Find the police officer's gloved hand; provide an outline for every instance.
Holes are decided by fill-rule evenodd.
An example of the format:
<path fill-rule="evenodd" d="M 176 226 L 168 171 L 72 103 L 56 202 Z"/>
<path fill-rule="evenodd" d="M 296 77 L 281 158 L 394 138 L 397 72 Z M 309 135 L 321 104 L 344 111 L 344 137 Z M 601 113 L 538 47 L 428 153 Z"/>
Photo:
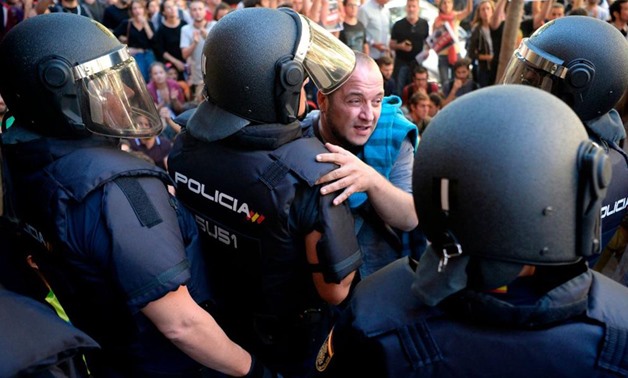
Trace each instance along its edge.
<path fill-rule="evenodd" d="M 272 372 L 269 368 L 264 365 L 262 361 L 257 358 L 251 353 L 252 360 L 251 367 L 247 375 L 244 376 L 244 378 L 277 378 L 278 376 L 276 373 Z"/>

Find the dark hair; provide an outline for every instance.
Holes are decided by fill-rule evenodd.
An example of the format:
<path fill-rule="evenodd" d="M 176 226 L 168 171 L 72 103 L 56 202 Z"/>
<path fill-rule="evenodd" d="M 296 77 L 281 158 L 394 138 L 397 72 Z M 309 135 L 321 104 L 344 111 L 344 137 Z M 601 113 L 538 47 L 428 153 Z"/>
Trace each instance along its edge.
<path fill-rule="evenodd" d="M 409 108 L 415 105 L 416 105 L 421 101 L 430 100 L 430 97 L 426 94 L 422 92 L 416 91 L 411 97 L 408 101 L 408 106 Z"/>
<path fill-rule="evenodd" d="M 244 8 L 255 7 L 259 5 L 261 6 L 261 1 L 259 0 L 243 0 L 242 2 Z"/>
<path fill-rule="evenodd" d="M 468 68 L 471 63 L 470 59 L 466 58 L 461 58 L 453 65 L 453 69 L 455 72 L 458 68 L 462 67 L 466 67 Z"/>
<path fill-rule="evenodd" d="M 614 14 L 615 12 L 620 13 L 621 11 L 621 4 L 627 3 L 628 1 L 628 0 L 615 0 L 609 7 L 609 12 L 611 16 L 611 20 L 614 21 L 615 21 L 615 17 L 616 18 Z"/>
<path fill-rule="evenodd" d="M 442 107 L 443 97 L 440 93 L 434 92 L 428 95 L 431 102 L 435 104 L 438 108 L 441 108 Z"/>
<path fill-rule="evenodd" d="M 230 5 L 224 2 L 220 2 L 216 7 L 214 11 L 213 18 L 215 21 L 219 21 L 217 20 L 217 16 L 220 10 L 226 9 L 230 11 L 231 9 Z"/>
<path fill-rule="evenodd" d="M 568 12 L 568 16 L 588 16 L 586 9 L 582 8 L 574 8 Z"/>
<path fill-rule="evenodd" d="M 392 58 L 388 56 L 383 56 L 375 60 L 378 66 L 381 67 L 381 66 L 394 64 L 394 62 Z"/>
<path fill-rule="evenodd" d="M 417 74 L 428 73 L 428 69 L 421 65 L 416 65 L 413 70 L 412 75 L 413 73 L 413 76 Z"/>

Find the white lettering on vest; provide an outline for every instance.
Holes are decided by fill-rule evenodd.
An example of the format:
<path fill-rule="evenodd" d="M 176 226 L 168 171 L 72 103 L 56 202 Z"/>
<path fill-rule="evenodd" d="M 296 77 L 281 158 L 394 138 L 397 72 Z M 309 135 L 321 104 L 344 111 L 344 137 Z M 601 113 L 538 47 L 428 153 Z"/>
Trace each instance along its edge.
<path fill-rule="evenodd" d="M 232 196 L 215 189 L 211 195 L 207 193 L 205 185 L 196 180 L 178 172 L 175 172 L 175 183 L 184 185 L 191 192 L 195 194 L 200 195 L 205 198 L 220 205 L 237 213 L 241 213 L 248 217 L 249 217 L 249 208 L 247 203 L 241 202 Z"/>
<path fill-rule="evenodd" d="M 602 207 L 601 212 L 601 217 L 603 220 L 606 216 L 610 216 L 618 212 L 623 210 L 627 207 L 628 203 L 628 197 L 626 198 L 622 198 L 618 200 L 613 204 L 606 205 Z"/>

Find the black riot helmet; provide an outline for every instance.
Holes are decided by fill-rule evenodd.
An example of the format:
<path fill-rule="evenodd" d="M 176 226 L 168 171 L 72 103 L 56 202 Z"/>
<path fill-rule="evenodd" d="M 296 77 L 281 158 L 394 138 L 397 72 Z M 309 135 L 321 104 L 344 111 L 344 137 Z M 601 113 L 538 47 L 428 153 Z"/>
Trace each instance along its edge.
<path fill-rule="evenodd" d="M 157 111 L 134 60 L 129 54 L 125 45 L 121 44 L 110 31 L 100 24 L 88 18 L 68 13 L 53 13 L 30 18 L 20 23 L 7 34 L 0 44 L 0 91 L 17 124 L 45 136 L 54 137 L 75 137 L 86 136 L 91 133 L 119 137 L 146 137 L 158 134 L 162 127 Z"/>
<path fill-rule="evenodd" d="M 514 281 L 524 265 L 559 266 L 573 264 L 599 250 L 600 206 L 612 173 L 610 163 L 604 151 L 589 139 L 582 123 L 571 109 L 554 96 L 535 88 L 518 85 L 505 85 L 485 88 L 463 96 L 439 112 L 423 135 L 416 154 L 413 175 L 413 192 L 416 209 L 426 236 L 432 245 L 421 259 L 413 289 L 427 304 L 434 304 L 473 281 L 482 289 L 493 289 Z"/>
<path fill-rule="evenodd" d="M 319 26 L 290 9 L 246 8 L 228 14 L 210 30 L 204 45 L 202 65 L 207 98 L 199 107 L 188 125 L 191 133 L 211 133 L 204 138 L 214 140 L 224 138 L 250 123 L 265 124 L 287 124 L 297 120 L 302 85 L 308 76 L 321 92 L 330 93 L 347 80 L 355 65 L 355 55 L 348 47 Z"/>
<path fill-rule="evenodd" d="M 519 47 L 514 53 L 505 72 L 504 84 L 525 84 L 535 86 L 556 95 L 568 104 L 578 115 L 582 121 L 588 121 L 604 115 L 615 106 L 628 85 L 628 41 L 615 27 L 606 22 L 587 16 L 571 16 L 557 19 L 547 23 L 540 28 L 529 38 L 522 41 Z"/>

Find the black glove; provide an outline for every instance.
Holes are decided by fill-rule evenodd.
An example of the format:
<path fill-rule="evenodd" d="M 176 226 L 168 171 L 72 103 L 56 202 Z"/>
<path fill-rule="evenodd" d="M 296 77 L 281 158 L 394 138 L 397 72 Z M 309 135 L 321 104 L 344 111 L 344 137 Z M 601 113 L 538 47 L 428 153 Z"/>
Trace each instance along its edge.
<path fill-rule="evenodd" d="M 272 372 L 269 368 L 264 365 L 262 361 L 258 359 L 253 355 L 251 354 L 252 361 L 250 371 L 243 377 L 248 378 L 277 378 L 278 376 L 277 374 Z"/>

